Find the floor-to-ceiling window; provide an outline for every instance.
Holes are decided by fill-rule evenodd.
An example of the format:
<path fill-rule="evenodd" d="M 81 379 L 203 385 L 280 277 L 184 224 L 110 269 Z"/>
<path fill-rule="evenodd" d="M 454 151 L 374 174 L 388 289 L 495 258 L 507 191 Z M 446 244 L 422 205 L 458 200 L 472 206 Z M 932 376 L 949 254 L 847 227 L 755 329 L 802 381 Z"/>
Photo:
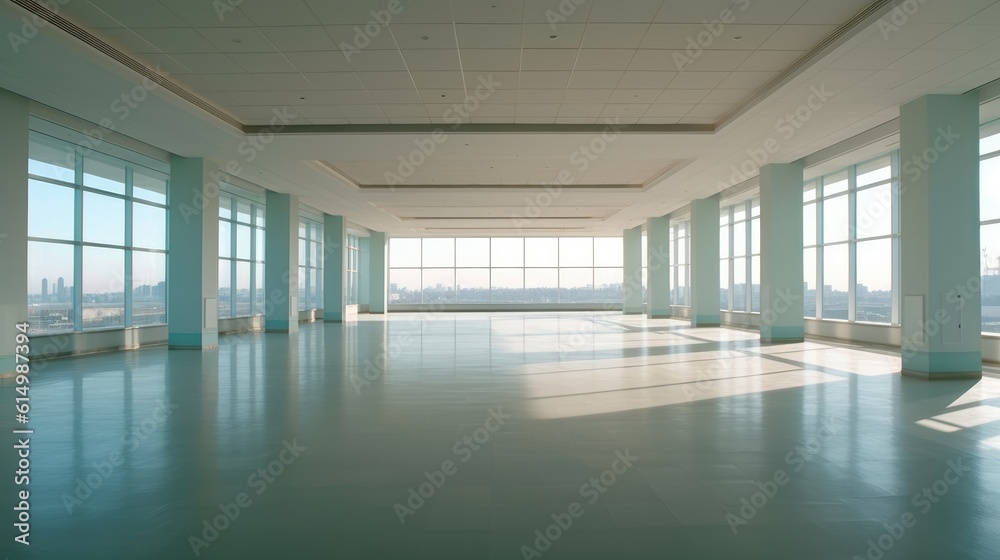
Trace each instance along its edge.
<path fill-rule="evenodd" d="M 219 278 L 218 317 L 223 318 L 246 317 L 264 314 L 264 205 L 262 201 L 228 191 L 220 194 L 219 255 Z"/>
<path fill-rule="evenodd" d="M 720 219 L 720 309 L 724 311 L 760 313 L 760 211 L 759 200 L 752 199 L 722 208 Z"/>
<path fill-rule="evenodd" d="M 302 216 L 299 221 L 299 239 L 298 310 L 303 311 L 323 308 L 323 224 L 317 220 Z"/>
<path fill-rule="evenodd" d="M 1000 134 L 993 134 L 981 139 L 980 191 L 982 272 L 981 281 L 982 311 L 982 332 L 987 333 L 1000 333 Z"/>
<path fill-rule="evenodd" d="M 389 244 L 389 304 L 534 304 L 557 303 L 621 303 L 623 295 L 623 246 L 621 238 L 568 237 L 564 238 L 391 238 Z"/>
<path fill-rule="evenodd" d="M 805 317 L 889 324 L 898 323 L 897 271 L 898 253 L 898 167 L 895 154 L 890 154 L 808 181 L 804 188 L 804 253 Z"/>
<path fill-rule="evenodd" d="M 114 157 L 33 131 L 29 136 L 28 316 L 32 331 L 39 333 L 166 324 L 167 210 L 168 166 L 164 163 L 155 169 L 130 160 Z"/>
<path fill-rule="evenodd" d="M 671 292 L 670 299 L 673 306 L 691 306 L 690 291 L 690 229 L 689 222 L 679 222 L 671 224 L 669 233 L 670 255 L 669 263 L 670 269 Z"/>
<path fill-rule="evenodd" d="M 347 269 L 346 273 L 347 289 L 347 304 L 355 305 L 360 303 L 360 275 L 361 245 L 359 236 L 348 233 L 347 256 Z"/>

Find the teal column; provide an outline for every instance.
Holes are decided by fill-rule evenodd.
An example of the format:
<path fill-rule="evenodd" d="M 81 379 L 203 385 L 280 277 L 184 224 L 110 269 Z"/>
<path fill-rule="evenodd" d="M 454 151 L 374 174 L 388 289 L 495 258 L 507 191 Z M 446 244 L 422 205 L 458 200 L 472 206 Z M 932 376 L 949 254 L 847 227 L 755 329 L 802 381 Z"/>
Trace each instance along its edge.
<path fill-rule="evenodd" d="M 266 205 L 265 216 L 266 220 L 265 239 L 264 285 L 266 298 L 265 309 L 265 332 L 297 333 L 298 329 L 298 241 L 299 201 L 297 196 L 268 191 L 266 195 Z"/>
<path fill-rule="evenodd" d="M 803 181 L 803 164 L 771 164 L 760 167 L 761 241 L 761 303 L 760 334 L 762 342 L 771 343 L 798 342 L 804 341 L 804 317 L 803 228 L 802 201 Z"/>
<path fill-rule="evenodd" d="M 901 202 L 901 280 L 902 374 L 929 379 L 980 378 L 982 370 L 980 267 L 979 160 L 979 104 L 977 95 L 928 95 L 902 106 L 900 120 Z"/>
<path fill-rule="evenodd" d="M 168 191 L 168 235 L 169 261 L 167 277 L 168 346 L 174 349 L 214 349 L 218 347 L 219 192 L 219 184 L 216 179 L 221 176 L 217 165 L 204 159 L 172 156 L 170 184 Z"/>
<path fill-rule="evenodd" d="M 623 258 L 624 293 L 623 310 L 624 314 L 642 314 L 645 310 L 642 299 L 642 230 L 641 225 L 631 229 L 625 230 L 623 234 Z"/>
<path fill-rule="evenodd" d="M 720 230 L 719 226 L 720 208 L 720 197 L 716 196 L 693 201 L 691 207 L 691 314 L 692 327 L 706 327 L 719 326 L 721 322 L 720 299 Z"/>
<path fill-rule="evenodd" d="M 358 273 L 359 293 L 359 311 L 368 312 L 370 301 L 370 240 L 367 236 L 359 238 L 359 248 L 360 252 Z"/>
<path fill-rule="evenodd" d="M 672 316 L 672 309 L 670 297 L 671 285 L 671 278 L 669 265 L 670 259 L 670 247 L 669 243 L 670 223 L 669 217 L 648 218 L 646 227 L 647 235 L 647 313 L 649 318 L 668 318 Z"/>
<path fill-rule="evenodd" d="M 323 268 L 324 280 L 324 322 L 340 323 L 344 320 L 346 300 L 345 295 L 345 282 L 347 266 L 347 238 L 346 223 L 343 216 L 337 216 L 324 214 L 324 222 L 325 242 Z"/>
<path fill-rule="evenodd" d="M 371 232 L 369 241 L 370 249 L 370 257 L 369 262 L 370 272 L 369 295 L 369 313 L 376 314 L 383 314 L 387 312 L 388 289 L 388 238 L 384 232 Z"/>
<path fill-rule="evenodd" d="M 0 167 L 3 171 L 3 202 L 0 206 L 0 264 L 0 318 L 0 376 L 13 375 L 16 371 L 15 338 L 19 331 L 14 324 L 26 321 L 28 307 L 27 256 L 28 208 L 28 100 L 5 90 L 0 90 L 0 122 L 4 122 L 4 132 L 0 140 Z M 33 290 L 39 290 L 41 286 L 33 286 Z"/>

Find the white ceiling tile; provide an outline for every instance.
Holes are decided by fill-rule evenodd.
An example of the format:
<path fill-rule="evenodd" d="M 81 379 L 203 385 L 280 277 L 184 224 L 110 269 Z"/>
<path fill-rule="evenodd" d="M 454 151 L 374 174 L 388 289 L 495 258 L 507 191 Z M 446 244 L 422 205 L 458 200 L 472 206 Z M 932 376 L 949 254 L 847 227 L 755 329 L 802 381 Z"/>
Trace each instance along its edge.
<path fill-rule="evenodd" d="M 473 121 L 478 117 L 482 118 L 491 117 L 509 117 L 513 118 L 515 115 L 515 104 L 483 104 L 478 107 L 473 116 Z"/>
<path fill-rule="evenodd" d="M 635 49 L 581 49 L 576 64 L 575 69 L 580 70 L 620 70 L 626 68 L 635 53 Z"/>
<path fill-rule="evenodd" d="M 512 104 L 516 103 L 516 97 L 519 90 L 513 89 L 515 90 L 496 90 L 487 94 L 489 96 L 479 102 L 484 105 L 491 104 Z"/>
<path fill-rule="evenodd" d="M 733 24 L 725 27 L 723 32 L 703 48 L 707 50 L 754 50 L 758 49 L 779 29 L 780 25 L 748 24 Z"/>
<path fill-rule="evenodd" d="M 379 125 L 390 124 L 389 119 L 382 117 L 351 117 L 347 119 L 350 124 L 363 125 Z"/>
<path fill-rule="evenodd" d="M 125 28 L 126 26 L 104 11 L 89 2 L 68 2 L 60 6 L 60 14 L 71 22 L 88 30 L 118 28 Z M 213 10 L 207 13 L 212 17 L 212 21 L 218 21 Z M 205 11 L 202 3 L 201 11 Z"/>
<path fill-rule="evenodd" d="M 459 89 L 465 87 L 462 73 L 458 71 L 414 71 L 409 73 L 418 89 Z"/>
<path fill-rule="evenodd" d="M 837 28 L 833 25 L 790 25 L 786 24 L 779 27 L 763 44 L 761 48 L 767 50 L 810 50 L 828 36 Z"/>
<path fill-rule="evenodd" d="M 450 104 L 459 103 L 463 103 L 466 97 L 465 90 L 461 89 L 437 89 L 433 90 L 421 90 L 418 92 L 424 104 Z"/>
<path fill-rule="evenodd" d="M 424 103 L 416 89 L 405 90 L 400 89 L 398 90 L 371 90 L 370 93 L 378 104 L 401 104 Z"/>
<path fill-rule="evenodd" d="M 918 48 L 945 32 L 953 26 L 949 24 L 938 24 L 909 22 L 905 25 L 892 28 L 885 28 L 880 32 L 875 33 L 861 44 L 865 47 L 876 48 L 905 49 L 913 49 Z"/>
<path fill-rule="evenodd" d="M 710 92 L 703 98 L 701 102 L 707 104 L 737 104 L 747 99 L 754 93 L 754 89 L 717 89 Z"/>
<path fill-rule="evenodd" d="M 408 72 L 359 72 L 357 75 L 363 83 L 367 89 L 412 89 L 414 85 L 413 81 Z"/>
<path fill-rule="evenodd" d="M 554 124 L 555 120 L 555 117 L 532 117 L 517 115 L 515 118 L 515 123 L 520 124 Z M 534 182 L 529 180 L 528 185 Z M 529 173 L 530 176 L 530 170 Z"/>
<path fill-rule="evenodd" d="M 723 72 L 680 72 L 668 86 L 669 89 L 714 89 L 731 73 Z"/>
<path fill-rule="evenodd" d="M 526 23 L 544 23 L 550 26 L 553 31 L 568 23 L 585 23 L 588 19 L 593 2 L 579 2 L 560 0 L 532 0 L 525 2 L 522 19 Z"/>
<path fill-rule="evenodd" d="M 239 9 L 251 19 L 257 26 L 299 26 L 318 25 L 319 21 L 303 0 L 283 0 L 279 3 L 268 0 L 241 0 L 238 4 Z"/>
<path fill-rule="evenodd" d="M 621 88 L 644 89 L 665 89 L 678 73 L 675 72 L 666 72 L 644 71 L 629 70 L 624 73 L 618 85 Z"/>
<path fill-rule="evenodd" d="M 412 71 L 443 71 L 452 70 L 456 71 L 461 69 L 458 49 L 428 49 L 426 50 L 409 50 L 403 51 L 403 58 L 406 68 Z"/>
<path fill-rule="evenodd" d="M 265 86 L 253 76 L 249 74 L 219 74 L 212 73 L 199 75 L 212 86 L 224 91 L 261 91 L 271 89 Z"/>
<path fill-rule="evenodd" d="M 612 104 L 608 103 L 605 107 L 601 115 L 602 118 L 612 118 L 619 117 L 623 119 L 637 119 L 641 117 L 651 105 L 649 104 Z"/>
<path fill-rule="evenodd" d="M 651 21 L 663 4 L 663 0 L 631 0 L 624 2 L 617 0 L 593 0 L 589 21 L 594 22 L 634 22 L 645 23 Z"/>
<path fill-rule="evenodd" d="M 525 0 L 462 0 L 458 2 L 452 2 L 452 9 L 455 21 L 459 23 L 521 23 Z"/>
<path fill-rule="evenodd" d="M 200 74 L 221 73 L 245 73 L 247 71 L 237 64 L 225 54 L 219 53 L 214 53 L 210 54 L 179 54 L 171 55 L 174 59 L 192 72 Z"/>
<path fill-rule="evenodd" d="M 329 105 L 318 105 L 314 106 L 300 106 L 296 107 L 296 111 L 303 117 L 313 119 L 341 118 L 342 114 L 335 106 Z"/>
<path fill-rule="evenodd" d="M 328 73 L 308 73 L 302 74 L 316 87 L 325 90 L 338 90 L 365 89 L 366 87 L 357 74 L 353 72 L 332 72 Z"/>
<path fill-rule="evenodd" d="M 568 104 L 564 103 L 560 107 L 558 114 L 559 117 L 567 117 L 596 119 L 600 117 L 606 104 L 605 103 L 589 104 Z"/>
<path fill-rule="evenodd" d="M 139 3 L 126 0 L 92 0 L 90 3 L 97 7 L 122 25 L 133 28 L 174 28 L 185 27 L 186 23 L 174 13 L 159 2 Z M 61 4 L 67 4 L 69 0 L 64 0 L 56 10 L 58 12 L 61 8 Z"/>
<path fill-rule="evenodd" d="M 567 87 L 572 88 L 596 89 L 607 88 L 616 88 L 623 74 L 623 71 L 574 71 Z"/>
<path fill-rule="evenodd" d="M 469 49 L 463 48 L 461 51 L 461 57 L 462 67 L 467 71 L 471 70 L 478 71 L 488 70 L 505 71 L 517 71 L 520 69 L 521 51 L 518 49 Z"/>
<path fill-rule="evenodd" d="M 685 117 L 705 117 L 713 119 L 717 119 L 723 116 L 732 109 L 732 105 L 726 104 L 699 104 L 692 109 Z"/>
<path fill-rule="evenodd" d="M 545 24 L 525 24 L 522 28 L 522 47 L 527 48 L 579 48 L 581 43 L 586 26 L 582 24 L 568 23 L 559 24 L 554 30 L 552 26 Z"/>
<path fill-rule="evenodd" d="M 400 0 L 401 10 L 392 17 L 390 25 L 394 25 L 402 23 L 450 23 L 452 20 L 452 8 L 450 0 L 419 0 L 419 2 L 412 2 L 409 0 Z"/>
<path fill-rule="evenodd" d="M 351 119 L 361 117 L 385 117 L 379 105 L 372 104 L 370 105 L 338 105 L 337 108 L 346 118 Z"/>
<path fill-rule="evenodd" d="M 164 75 L 192 73 L 194 71 L 182 65 L 173 56 L 164 54 L 142 54 L 139 61 L 154 71 Z"/>
<path fill-rule="evenodd" d="M 686 56 L 683 51 L 669 50 L 638 49 L 635 53 L 628 67 L 629 70 L 648 71 L 661 71 L 674 72 L 678 71 L 678 64 L 675 58 L 675 54 L 679 56 Z"/>
<path fill-rule="evenodd" d="M 364 50 L 356 53 L 345 55 L 350 57 L 350 65 L 355 71 L 364 72 L 381 72 L 402 71 L 406 71 L 406 65 L 403 58 L 398 50 Z"/>
<path fill-rule="evenodd" d="M 261 83 L 269 89 L 277 91 L 300 90 L 314 90 L 319 88 L 306 79 L 302 74 L 296 73 L 254 73 L 253 76 Z"/>
<path fill-rule="evenodd" d="M 249 73 L 298 73 L 298 70 L 281 53 L 229 53 L 229 58 Z"/>
<path fill-rule="evenodd" d="M 662 92 L 662 89 L 616 89 L 610 98 L 609 103 L 618 104 L 649 104 L 654 102 Z"/>
<path fill-rule="evenodd" d="M 604 89 L 576 89 L 566 90 L 563 100 L 563 104 L 606 104 L 610 98 L 614 90 L 609 88 Z"/>
<path fill-rule="evenodd" d="M 339 51 L 328 51 L 304 52 L 285 53 L 285 57 L 292 63 L 295 68 L 301 72 L 305 73 L 318 72 L 316 73 L 329 72 L 350 72 L 352 69 L 348 61 Z"/>
<path fill-rule="evenodd" d="M 385 116 L 389 118 L 428 118 L 427 111 L 423 104 L 384 104 L 380 105 Z"/>
<path fill-rule="evenodd" d="M 519 88 L 519 72 L 503 72 L 484 71 L 480 72 L 465 72 L 465 83 L 470 95 L 478 91 L 480 92 L 480 96 L 485 95 L 492 95 L 502 90 L 515 90 Z"/>
<path fill-rule="evenodd" d="M 359 24 L 363 25 L 376 20 L 372 12 L 383 9 L 378 2 L 367 0 L 304 0 L 318 20 L 324 24 Z"/>
<path fill-rule="evenodd" d="M 666 49 L 685 50 L 691 47 L 699 45 L 699 33 L 708 32 L 704 24 L 661 24 L 657 23 L 649 26 L 640 44 L 640 48 L 647 49 Z"/>
<path fill-rule="evenodd" d="M 652 104 L 646 111 L 643 116 L 646 117 L 669 118 L 683 118 L 696 105 L 692 104 Z"/>
<path fill-rule="evenodd" d="M 223 52 L 278 52 L 276 48 L 260 29 L 256 28 L 196 28 L 197 32 L 219 50 Z M 211 52 L 211 50 L 202 50 L 200 51 L 186 51 L 189 52 Z M 191 40 L 196 44 L 196 40 Z"/>
<path fill-rule="evenodd" d="M 522 52 L 521 65 L 521 70 L 527 71 L 548 70 L 560 70 L 569 71 L 573 70 L 577 57 L 578 49 L 524 49 Z"/>
<path fill-rule="evenodd" d="M 733 0 L 701 0 L 689 2 L 665 1 L 653 20 L 659 22 L 693 23 L 700 24 L 705 21 L 711 22 L 719 19 L 724 10 L 730 9 L 734 4 Z M 748 0 L 737 0 L 742 3 Z"/>
<path fill-rule="evenodd" d="M 400 24 L 390 26 L 392 35 L 399 48 L 403 50 L 414 49 L 453 49 L 457 48 L 456 36 L 454 26 L 450 24 Z"/>
<path fill-rule="evenodd" d="M 562 102 L 565 90 L 559 89 L 552 90 L 538 89 L 517 90 L 516 103 L 521 104 L 557 104 Z"/>
<path fill-rule="evenodd" d="M 777 76 L 777 72 L 733 72 L 717 85 L 718 88 L 725 89 L 756 89 L 762 86 L 772 79 Z"/>
<path fill-rule="evenodd" d="M 224 88 L 217 84 L 211 83 L 204 79 L 205 75 L 187 74 L 181 73 L 181 74 L 170 75 L 170 79 L 190 91 L 201 92 L 219 91 L 229 89 L 231 92 L 231 88 Z"/>
<path fill-rule="evenodd" d="M 215 92 L 198 92 L 197 95 L 206 101 L 220 108 L 232 107 L 236 105 L 229 96 L 228 93 L 217 91 Z"/>
<path fill-rule="evenodd" d="M 583 38 L 582 48 L 612 49 L 633 49 L 638 48 L 649 25 L 644 23 L 591 23 L 587 25 Z"/>
<path fill-rule="evenodd" d="M 793 63 L 804 55 L 806 51 L 755 51 L 736 69 L 740 71 L 781 71 L 787 68 Z"/>
<path fill-rule="evenodd" d="M 927 72 L 924 70 L 883 70 L 875 73 L 861 82 L 857 83 L 856 87 L 861 88 L 893 88 L 899 86 L 917 78 Z"/>
<path fill-rule="evenodd" d="M 370 28 L 371 33 L 363 31 L 366 26 L 350 25 L 325 25 L 324 29 L 332 40 L 336 43 L 337 47 L 347 55 L 370 49 L 375 50 L 390 50 L 398 48 L 386 26 L 376 25 Z"/>
<path fill-rule="evenodd" d="M 213 53 L 219 50 L 210 41 L 191 28 L 162 28 L 160 29 L 145 29 L 139 30 L 140 36 L 164 53 Z"/>
<path fill-rule="evenodd" d="M 981 46 L 994 40 L 998 37 L 998 26 L 973 24 L 961 24 L 947 31 L 925 44 L 922 48 L 929 49 L 948 49 L 971 50 Z"/>
<path fill-rule="evenodd" d="M 701 52 L 698 56 L 690 58 L 683 66 L 684 71 L 732 71 L 737 69 L 750 55 L 750 51 L 712 50 L 706 50 Z"/>
<path fill-rule="evenodd" d="M 281 91 L 276 93 L 281 100 L 283 104 L 292 105 L 297 107 L 300 106 L 324 104 L 329 103 L 329 100 L 323 92 L 311 90 L 309 91 L 293 91 Z"/>
<path fill-rule="evenodd" d="M 389 117 L 388 119 L 391 124 L 428 124 L 432 122 L 429 117 L 414 118 L 408 117 Z"/>
<path fill-rule="evenodd" d="M 234 104 L 242 106 L 249 105 L 253 106 L 270 105 L 275 106 L 283 103 L 282 98 L 274 92 L 268 91 L 232 91 L 227 94 Z"/>
<path fill-rule="evenodd" d="M 985 24 L 1000 25 L 1000 2 L 994 2 L 991 6 L 976 14 L 975 15 L 975 22 Z M 945 6 L 946 9 L 951 6 Z"/>
<path fill-rule="evenodd" d="M 711 90 L 707 89 L 668 89 L 662 93 L 656 101 L 657 104 L 689 104 L 693 105 L 698 103 L 706 97 Z"/>
<path fill-rule="evenodd" d="M 434 122 L 443 122 L 447 118 L 455 118 L 460 116 L 455 110 L 455 104 L 435 103 L 429 103 L 425 105 L 425 109 L 430 119 Z"/>
<path fill-rule="evenodd" d="M 519 87 L 525 89 L 554 89 L 565 88 L 570 78 L 570 72 L 551 71 L 547 72 L 520 72 Z"/>
<path fill-rule="evenodd" d="M 920 49 L 908 54 L 884 68 L 887 70 L 930 70 L 953 60 L 961 55 L 963 51 L 951 50 L 942 50 Z"/>
<path fill-rule="evenodd" d="M 829 64 L 827 68 L 832 69 L 855 70 L 880 70 L 911 52 L 907 49 L 870 48 L 860 47 L 851 50 Z"/>
<path fill-rule="evenodd" d="M 367 90 L 332 90 L 322 92 L 323 96 L 331 103 L 335 105 L 373 105 L 377 104 Z"/>
<path fill-rule="evenodd" d="M 274 27 L 267 27 L 261 28 L 265 35 L 280 51 L 285 52 L 328 51 L 337 50 L 337 46 L 323 27 L 318 26 Z"/>
<path fill-rule="evenodd" d="M 517 104 L 515 111 L 517 117 L 550 117 L 554 118 L 558 114 L 560 105 L 558 104 Z"/>
<path fill-rule="evenodd" d="M 808 0 L 788 21 L 788 23 L 799 24 L 820 24 L 839 25 L 845 23 L 861 11 L 869 4 L 869 0 L 843 0 L 836 2 L 831 2 L 827 0 Z"/>
<path fill-rule="evenodd" d="M 746 2 L 744 9 L 740 9 L 741 3 L 737 2 L 732 10 L 736 22 L 751 24 L 783 24 L 805 4 L 808 0 L 783 0 L 779 2 Z"/>
<path fill-rule="evenodd" d="M 517 49 L 521 47 L 522 35 L 522 25 L 460 24 L 455 26 L 459 45 L 461 49 Z"/>
<path fill-rule="evenodd" d="M 160 49 L 139 35 L 131 29 L 122 28 L 118 29 L 106 29 L 96 30 L 94 34 L 109 44 L 121 51 L 130 55 L 143 54 L 159 53 Z"/>

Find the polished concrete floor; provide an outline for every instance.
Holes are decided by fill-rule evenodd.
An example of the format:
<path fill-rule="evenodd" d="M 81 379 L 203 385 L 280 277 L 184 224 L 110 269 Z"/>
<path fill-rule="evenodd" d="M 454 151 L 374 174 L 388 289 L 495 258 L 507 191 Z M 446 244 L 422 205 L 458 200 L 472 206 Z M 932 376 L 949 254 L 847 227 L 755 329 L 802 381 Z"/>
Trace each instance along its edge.
<path fill-rule="evenodd" d="M 10 544 L 15 460 L 10 444 L 2 454 L 5 539 L 0 554 L 12 558 L 244 559 L 248 558 L 443 559 L 853 559 L 995 559 L 1000 557 L 1000 378 L 932 383 L 899 377 L 899 356 L 887 351 L 814 341 L 788 346 L 761 346 L 751 331 L 689 328 L 688 323 L 602 313 L 392 315 L 347 325 L 304 324 L 298 335 L 256 334 L 223 337 L 219 352 L 170 351 L 156 348 L 49 361 L 32 380 L 31 546 Z M 11 434 L 14 393 L 7 387 L 0 427 Z"/>

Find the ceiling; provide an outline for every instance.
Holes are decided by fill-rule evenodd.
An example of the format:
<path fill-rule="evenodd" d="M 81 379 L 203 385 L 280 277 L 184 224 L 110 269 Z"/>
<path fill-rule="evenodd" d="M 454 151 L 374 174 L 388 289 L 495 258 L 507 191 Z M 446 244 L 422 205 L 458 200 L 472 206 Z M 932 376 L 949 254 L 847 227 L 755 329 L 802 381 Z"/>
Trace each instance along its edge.
<path fill-rule="evenodd" d="M 78 0 L 59 6 L 62 16 L 141 63 L 157 68 L 219 114 L 160 87 L 127 118 L 119 121 L 110 104 L 139 81 L 135 72 L 59 29 L 46 29 L 17 55 L 0 54 L 0 86 L 91 122 L 113 118 L 116 131 L 176 154 L 236 163 L 238 177 L 274 190 L 293 193 L 315 209 L 344 216 L 365 227 L 394 234 L 476 234 L 615 233 L 739 184 L 752 185 L 757 171 L 750 154 L 768 142 L 778 145 L 766 162 L 792 162 L 895 120 L 900 105 L 928 93 L 965 93 L 1000 78 L 1000 4 L 995 0 L 926 0 L 902 19 L 891 10 L 903 1 L 877 2 L 812 0 L 586 0 L 571 13 L 556 0 L 405 0 L 386 26 L 374 25 L 370 44 L 350 55 L 356 27 L 363 30 L 385 3 L 312 0 L 163 0 Z M 728 7 L 734 18 L 681 69 L 675 56 Z M 277 110 L 294 112 L 290 122 L 250 157 L 240 149 Z M 11 0 L 0 12 L 0 32 L 19 32 L 26 0 Z M 476 98 L 478 77 L 493 75 L 494 91 Z M 456 122 L 456 106 L 471 96 L 466 116 Z M 884 136 L 866 148 L 887 150 Z"/>

